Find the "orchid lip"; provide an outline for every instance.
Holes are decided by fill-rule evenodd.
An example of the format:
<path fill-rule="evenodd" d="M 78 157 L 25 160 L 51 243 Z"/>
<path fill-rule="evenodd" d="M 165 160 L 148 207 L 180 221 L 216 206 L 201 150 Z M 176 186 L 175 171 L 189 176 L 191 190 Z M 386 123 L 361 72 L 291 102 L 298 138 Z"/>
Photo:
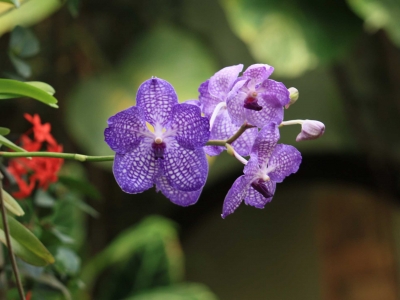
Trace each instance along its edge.
<path fill-rule="evenodd" d="M 250 96 L 244 100 L 244 108 L 246 108 L 252 110 L 258 111 L 262 110 L 263 107 L 258 104 L 257 98 Z"/>
<path fill-rule="evenodd" d="M 157 143 L 157 138 L 152 144 L 152 148 L 154 153 L 154 157 L 156 160 L 160 159 L 164 159 L 164 151 L 165 153 L 166 144 L 163 142 Z"/>
<path fill-rule="evenodd" d="M 266 198 L 269 198 L 273 196 L 273 194 L 268 190 L 266 185 L 262 184 L 264 183 L 264 180 L 263 179 L 259 179 L 251 183 L 251 185 L 252 187 Z"/>

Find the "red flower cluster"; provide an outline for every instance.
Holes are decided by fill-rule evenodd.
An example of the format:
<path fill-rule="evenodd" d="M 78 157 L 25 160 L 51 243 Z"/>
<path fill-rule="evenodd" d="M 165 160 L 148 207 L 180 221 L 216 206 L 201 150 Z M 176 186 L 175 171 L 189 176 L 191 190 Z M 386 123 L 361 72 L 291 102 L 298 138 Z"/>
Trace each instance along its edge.
<path fill-rule="evenodd" d="M 32 159 L 24 158 L 16 158 L 10 161 L 8 168 L 8 170 L 14 177 L 19 187 L 19 191 L 12 194 L 16 198 L 24 198 L 29 196 L 35 187 L 35 182 L 40 187 L 44 189 L 48 188 L 49 184 L 57 181 L 57 174 L 63 163 L 63 159 L 55 158 L 51 158 L 33 157 Z M 29 152 L 40 151 L 46 142 L 46 150 L 50 152 L 62 152 L 63 148 L 55 140 L 51 134 L 51 126 L 49 123 L 41 124 L 40 117 L 36 114 L 33 116 L 26 114 L 24 116 L 29 122 L 33 124 L 33 128 L 21 136 L 21 146 Z M 28 136 L 33 131 L 33 140 Z"/>

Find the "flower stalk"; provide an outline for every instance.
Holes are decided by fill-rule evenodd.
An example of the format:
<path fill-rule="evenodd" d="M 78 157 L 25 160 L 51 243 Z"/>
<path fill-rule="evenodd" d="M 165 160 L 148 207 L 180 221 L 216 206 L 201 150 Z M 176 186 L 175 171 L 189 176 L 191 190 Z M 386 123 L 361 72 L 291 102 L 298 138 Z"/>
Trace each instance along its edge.
<path fill-rule="evenodd" d="M 14 274 L 19 295 L 21 300 L 25 300 L 25 296 L 22 284 L 19 276 L 19 272 L 16 261 L 13 251 L 13 248 L 11 243 L 9 227 L 8 226 L 7 215 L 5 207 L 3 200 L 3 196 L 1 192 L 0 194 L 0 205 L 1 213 L 3 221 L 4 232 L 6 240 L 6 244 L 8 249 L 11 263 Z M 0 192 L 2 189 L 2 184 L 3 176 L 1 172 L 0 173 Z"/>

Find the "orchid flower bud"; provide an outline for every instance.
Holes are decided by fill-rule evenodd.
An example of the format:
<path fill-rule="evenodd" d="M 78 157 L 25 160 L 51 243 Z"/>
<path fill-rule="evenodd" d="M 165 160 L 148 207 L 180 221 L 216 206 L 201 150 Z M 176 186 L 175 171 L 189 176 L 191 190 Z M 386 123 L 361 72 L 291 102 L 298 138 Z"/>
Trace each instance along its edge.
<path fill-rule="evenodd" d="M 316 139 L 323 135 L 325 130 L 325 126 L 322 122 L 314 120 L 305 120 L 301 123 L 302 127 L 301 131 L 299 134 L 296 138 L 297 142 L 305 140 L 311 140 Z"/>
<path fill-rule="evenodd" d="M 288 90 L 290 94 L 289 93 L 290 102 L 284 107 L 287 109 L 298 100 L 299 96 L 299 92 L 296 88 L 292 87 L 288 89 Z"/>

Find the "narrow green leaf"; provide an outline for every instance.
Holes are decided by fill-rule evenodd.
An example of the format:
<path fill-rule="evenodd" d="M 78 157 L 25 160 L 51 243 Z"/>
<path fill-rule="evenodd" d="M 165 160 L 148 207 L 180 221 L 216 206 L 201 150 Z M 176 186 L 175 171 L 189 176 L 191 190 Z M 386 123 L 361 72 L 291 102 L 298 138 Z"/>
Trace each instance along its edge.
<path fill-rule="evenodd" d="M 5 207 L 12 213 L 17 216 L 23 216 L 25 213 L 21 207 L 15 199 L 9 194 L 4 190 L 2 190 L 2 195 Z"/>
<path fill-rule="evenodd" d="M 55 93 L 55 89 L 53 87 L 46 83 L 42 82 L 34 81 L 30 81 L 32 82 L 24 82 L 27 84 L 31 85 L 44 91 L 51 95 L 54 95 Z"/>
<path fill-rule="evenodd" d="M 51 230 L 52 233 L 62 242 L 66 244 L 74 244 L 75 242 L 75 240 L 71 237 L 70 236 L 65 234 L 58 229 L 59 228 L 53 227 Z"/>
<path fill-rule="evenodd" d="M 50 95 L 45 91 L 29 84 L 22 82 L 14 80 L 6 79 L 0 79 L 0 94 L 10 94 L 28 97 L 30 97 L 46 104 L 52 107 L 59 107 L 55 104 L 57 103 L 57 99 Z"/>
<path fill-rule="evenodd" d="M 7 99 L 18 98 L 22 96 L 15 94 L 11 94 L 1 93 L 0 95 L 0 99 Z"/>
<path fill-rule="evenodd" d="M 4 136 L 9 134 L 10 133 L 10 129 L 4 127 L 0 127 L 0 135 L 3 135 Z"/>
<path fill-rule="evenodd" d="M 8 224 L 10 229 L 11 241 L 15 255 L 16 255 L 28 263 L 37 266 L 44 266 L 51 263 L 54 263 L 54 258 L 51 254 L 35 235 L 31 232 L 24 226 L 16 220 L 10 216 L 8 216 Z M 6 244 L 2 217 L 0 214 L 0 241 Z"/>
<path fill-rule="evenodd" d="M 64 247 L 60 247 L 57 249 L 56 258 L 56 262 L 54 266 L 59 273 L 65 275 L 76 275 L 80 268 L 81 263 L 80 259 L 75 252 L 68 248 Z"/>
<path fill-rule="evenodd" d="M 26 150 L 16 145 L 3 136 L 1 134 L 0 137 L 0 145 L 3 145 L 17 152 L 27 152 Z"/>

